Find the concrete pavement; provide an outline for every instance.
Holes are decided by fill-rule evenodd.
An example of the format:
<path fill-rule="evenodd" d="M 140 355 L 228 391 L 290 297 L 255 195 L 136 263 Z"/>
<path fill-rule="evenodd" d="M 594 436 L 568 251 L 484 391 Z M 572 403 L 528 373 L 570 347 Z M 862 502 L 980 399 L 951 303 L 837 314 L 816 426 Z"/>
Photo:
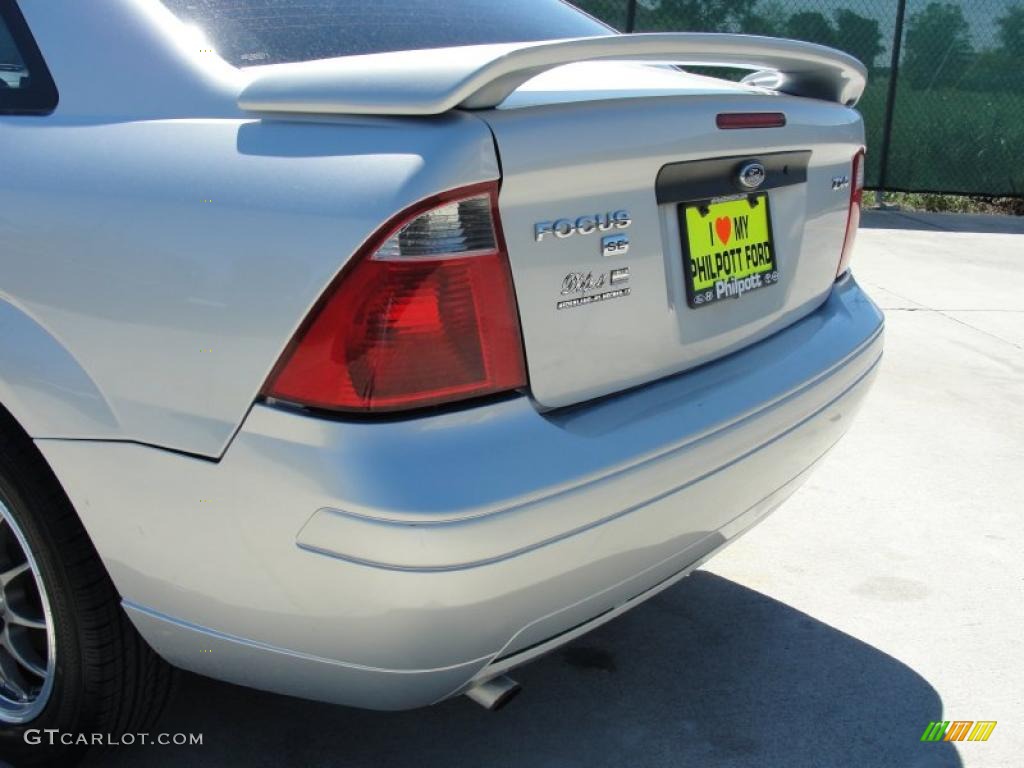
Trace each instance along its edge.
<path fill-rule="evenodd" d="M 569 647 L 516 673 L 525 691 L 508 709 L 492 715 L 461 699 L 418 712 L 387 714 L 356 711 L 265 694 L 189 676 L 157 730 L 204 733 L 202 747 L 119 748 L 89 760 L 90 766 L 320 766 L 450 768 L 462 766 L 630 766 L 1017 766 L 1024 743 L 1024 249 L 1024 219 L 974 223 L 963 233 L 939 219 L 883 213 L 867 215 L 854 260 L 855 273 L 888 314 L 887 347 L 881 377 L 854 427 L 803 488 L 770 519 L 683 583 Z M 920 743 L 929 720 L 998 720 L 989 742 Z"/>

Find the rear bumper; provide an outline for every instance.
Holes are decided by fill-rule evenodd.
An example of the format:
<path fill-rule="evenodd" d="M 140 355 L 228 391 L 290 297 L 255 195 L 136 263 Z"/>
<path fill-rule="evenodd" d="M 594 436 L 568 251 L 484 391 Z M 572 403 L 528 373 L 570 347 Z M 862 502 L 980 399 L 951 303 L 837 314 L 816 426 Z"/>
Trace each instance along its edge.
<path fill-rule="evenodd" d="M 846 430 L 877 369 L 882 349 L 882 315 L 851 278 L 845 278 L 818 310 L 767 340 L 705 367 L 602 401 L 544 416 L 525 398 L 417 419 L 374 423 L 328 421 L 257 405 L 219 464 L 128 444 L 38 441 L 74 500 L 140 632 L 168 660 L 203 674 L 275 691 L 359 706 L 394 709 L 432 703 L 589 629 L 672 583 L 776 507 Z"/>

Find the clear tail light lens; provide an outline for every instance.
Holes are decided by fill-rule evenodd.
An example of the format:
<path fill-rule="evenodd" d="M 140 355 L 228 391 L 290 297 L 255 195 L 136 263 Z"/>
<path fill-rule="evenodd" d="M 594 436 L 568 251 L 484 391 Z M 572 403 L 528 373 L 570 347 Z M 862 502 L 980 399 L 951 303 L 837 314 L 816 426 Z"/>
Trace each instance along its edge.
<path fill-rule="evenodd" d="M 264 396 L 307 406 L 353 412 L 387 412 L 441 404 L 525 387 L 526 374 L 518 315 L 507 254 L 496 209 L 497 183 L 488 183 L 449 192 L 418 204 L 391 220 L 364 246 L 318 302 L 264 386 Z"/>
<path fill-rule="evenodd" d="M 842 275 L 848 270 L 861 217 L 862 200 L 864 188 L 864 167 L 865 149 L 860 149 L 854 156 L 852 162 L 851 191 L 845 237 L 837 272 L 837 277 Z"/>

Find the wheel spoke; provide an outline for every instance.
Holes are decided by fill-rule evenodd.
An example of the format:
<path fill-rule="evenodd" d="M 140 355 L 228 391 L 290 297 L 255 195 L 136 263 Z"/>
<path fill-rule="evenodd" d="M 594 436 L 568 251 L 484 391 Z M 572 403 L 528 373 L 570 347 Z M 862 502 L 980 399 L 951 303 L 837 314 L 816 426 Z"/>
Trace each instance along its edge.
<path fill-rule="evenodd" d="M 3 617 L 5 621 L 28 628 L 38 630 L 46 630 L 47 626 L 44 620 L 30 617 L 21 614 L 14 610 L 9 604 Z"/>
<path fill-rule="evenodd" d="M 27 561 L 0 573 L 0 585 L 6 585 L 30 569 L 29 563 Z"/>
<path fill-rule="evenodd" d="M 21 701 L 27 700 L 28 696 L 24 687 L 20 670 L 18 668 L 17 664 L 11 655 L 0 647 L 0 687 L 4 688 L 13 693 L 16 698 Z"/>
<path fill-rule="evenodd" d="M 46 706 L 54 687 L 55 664 L 52 621 L 46 589 L 35 562 L 29 543 L 12 511 L 0 495 L 0 725 L 31 722 Z"/>
<path fill-rule="evenodd" d="M 7 624 L 0 636 L 0 643 L 10 654 L 19 665 L 37 677 L 45 678 L 46 674 L 45 665 L 40 663 L 35 652 L 28 644 L 24 642 L 23 633 L 19 632 L 11 633 L 11 624 Z"/>

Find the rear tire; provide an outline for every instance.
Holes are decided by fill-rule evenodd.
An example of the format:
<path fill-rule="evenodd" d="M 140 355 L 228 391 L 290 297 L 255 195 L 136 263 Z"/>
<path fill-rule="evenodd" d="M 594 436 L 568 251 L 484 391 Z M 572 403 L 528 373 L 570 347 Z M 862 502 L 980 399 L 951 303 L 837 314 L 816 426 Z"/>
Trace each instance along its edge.
<path fill-rule="evenodd" d="M 148 730 L 160 714 L 173 688 L 174 672 L 138 635 L 120 605 L 120 598 L 65 493 L 27 436 L 0 428 L 0 756 L 17 766 L 74 764 L 81 758 L 94 734 L 113 735 Z M 57 729 L 71 744 L 64 744 L 55 736 L 53 745 L 43 729 Z"/>

